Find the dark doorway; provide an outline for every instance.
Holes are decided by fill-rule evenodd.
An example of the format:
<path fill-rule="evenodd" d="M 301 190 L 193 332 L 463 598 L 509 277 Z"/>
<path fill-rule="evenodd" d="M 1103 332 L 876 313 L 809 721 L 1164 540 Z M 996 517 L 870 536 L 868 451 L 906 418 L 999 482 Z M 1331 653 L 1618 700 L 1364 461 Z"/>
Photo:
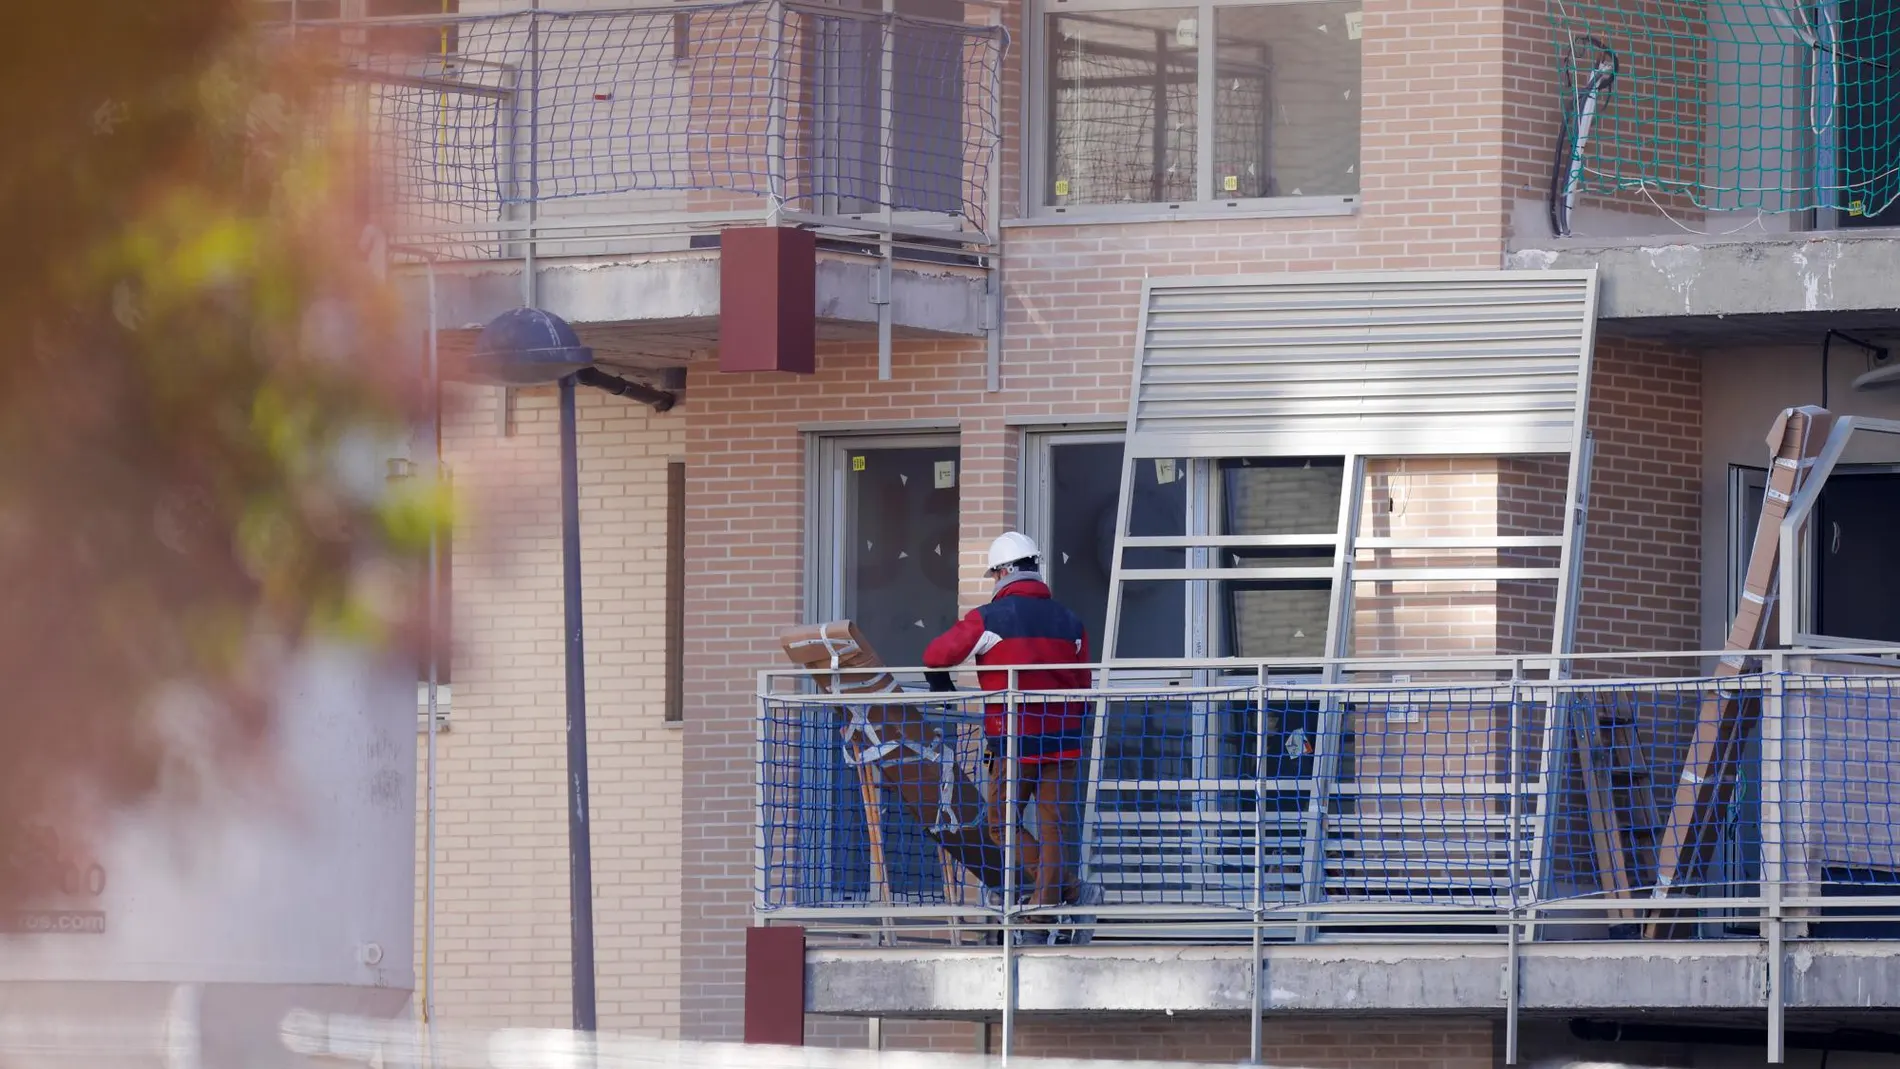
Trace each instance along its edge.
<path fill-rule="evenodd" d="M 1844 473 L 1837 471 L 1829 477 L 1818 502 L 1813 540 L 1816 553 L 1815 632 L 1841 638 L 1900 642 L 1900 554 L 1895 532 L 1900 532 L 1900 472 Z"/>

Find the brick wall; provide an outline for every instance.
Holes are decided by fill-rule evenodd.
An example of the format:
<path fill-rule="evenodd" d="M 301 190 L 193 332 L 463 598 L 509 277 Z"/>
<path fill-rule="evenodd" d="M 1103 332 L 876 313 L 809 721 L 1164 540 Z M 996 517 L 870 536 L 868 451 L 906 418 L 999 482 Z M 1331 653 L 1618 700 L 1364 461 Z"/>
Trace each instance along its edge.
<path fill-rule="evenodd" d="M 904 343 L 896 351 L 894 382 L 875 381 L 875 353 L 863 344 L 826 348 L 812 377 L 696 376 L 687 406 L 689 473 L 689 579 L 696 605 L 688 622 L 687 811 L 683 873 L 684 1003 L 689 1033 L 708 1038 L 736 1035 L 742 995 L 741 935 L 750 907 L 752 693 L 757 669 L 780 663 L 776 634 L 800 618 L 804 502 L 801 421 L 939 419 L 961 431 L 963 600 L 971 604 L 988 592 L 980 576 L 983 546 L 1015 518 L 1015 441 L 1008 419 L 1123 418 L 1142 279 L 1151 276 L 1289 271 L 1494 268 L 1502 261 L 1503 8 L 1438 0 L 1372 0 L 1365 6 L 1361 204 L 1355 216 L 1011 228 L 1005 243 L 1006 327 L 1002 393 L 982 393 L 982 353 L 978 343 Z M 1021 106 L 1020 63 L 1010 62 L 1004 116 L 1013 124 Z M 1004 173 L 1017 190 L 1023 140 L 1009 142 Z M 1019 6 L 1004 14 L 1017 41 L 1025 41 Z"/>
<path fill-rule="evenodd" d="M 1585 547 L 1577 647 L 1580 652 L 1631 650 L 1692 650 L 1699 647 L 1702 414 L 1701 363 L 1696 355 L 1658 343 L 1605 338 L 1596 351 L 1589 425 L 1597 439 Z M 1689 664 L 1665 666 L 1690 671 Z"/>
<path fill-rule="evenodd" d="M 1603 0 L 1601 5 L 1579 10 L 1563 27 L 1567 34 L 1583 24 L 1618 50 L 1622 66 L 1617 87 L 1599 106 L 1595 138 L 1612 138 L 1618 143 L 1607 158 L 1637 164 L 1627 175 L 1700 183 L 1703 179 L 1703 80 L 1707 75 L 1707 32 L 1696 7 L 1679 4 L 1656 5 L 1627 0 Z M 1517 241 L 1537 241 L 1549 236 L 1546 205 L 1561 135 L 1565 86 L 1559 72 L 1560 55 L 1550 7 L 1541 0 L 1503 0 L 1504 29 L 1505 141 L 1504 177 L 1507 209 L 1516 204 L 1519 220 L 1535 220 L 1510 236 Z M 1694 229 L 1704 224 L 1706 214 L 1684 195 L 1666 189 L 1583 195 L 1578 199 L 1578 214 L 1593 210 L 1643 218 L 1635 232 L 1673 232 L 1671 218 Z M 1588 219 L 1573 219 L 1573 233 L 1585 237 L 1593 232 Z M 1675 37 L 1651 36 L 1656 25 Z M 1577 62 L 1594 63 L 1594 54 L 1583 54 Z M 1630 223 L 1619 222 L 1615 232 L 1629 232 Z"/>
<path fill-rule="evenodd" d="M 1496 1048 L 1491 1021 L 1429 1017 L 1290 1020 L 1269 1015 L 1263 1036 L 1262 1061 L 1267 1065 L 1352 1069 L 1491 1069 Z M 1251 1023 L 1244 1018 L 1177 1018 L 1146 1016 L 1098 1019 L 1084 1022 L 1026 1020 L 1018 1023 L 1014 1053 L 1027 1057 L 1101 1058 L 1236 1063 L 1247 1058 Z"/>
<path fill-rule="evenodd" d="M 475 391 L 445 431 L 445 458 L 474 519 L 458 536 L 454 548 L 453 728 L 438 737 L 437 1019 L 453 1023 L 564 1027 L 570 1021 L 565 710 L 556 415 L 552 390 L 519 393 L 512 438 L 498 434 L 494 391 Z M 665 469 L 681 450 L 684 421 L 591 390 L 579 394 L 582 525 L 599 1021 L 602 1028 L 672 1035 L 679 1027 L 680 730 L 662 726 Z"/>
<path fill-rule="evenodd" d="M 1485 458 L 1380 460 L 1368 463 L 1359 534 L 1363 536 L 1414 538 L 1486 537 L 1498 533 L 1498 461 Z M 1348 652 L 1354 656 L 1463 651 L 1489 655 L 1497 649 L 1496 583 L 1490 580 L 1362 581 L 1354 586 L 1353 636 Z M 1357 555 L 1358 567 L 1420 568 L 1485 567 L 1497 563 L 1494 550 L 1361 549 Z"/>

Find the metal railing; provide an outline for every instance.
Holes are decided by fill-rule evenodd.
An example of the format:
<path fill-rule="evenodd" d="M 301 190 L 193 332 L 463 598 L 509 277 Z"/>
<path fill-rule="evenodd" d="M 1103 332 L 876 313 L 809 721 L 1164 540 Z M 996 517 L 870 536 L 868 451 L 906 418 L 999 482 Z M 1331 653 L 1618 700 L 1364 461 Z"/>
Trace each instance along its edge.
<path fill-rule="evenodd" d="M 1311 940 L 1330 936 L 1497 940 L 1900 937 L 1900 665 L 1857 653 L 1769 651 L 1741 675 L 1570 679 L 1547 658 L 1340 662 L 1338 684 L 1320 684 L 1315 666 L 1225 662 L 1179 665 L 1167 681 L 1123 665 L 1098 671 L 1097 688 L 1079 692 L 895 693 L 841 697 L 815 689 L 826 672 L 766 672 L 760 688 L 756 905 L 760 919 L 893 940 L 995 939 L 1088 917 L 1096 940 Z M 1714 664 L 1715 653 L 1578 656 L 1581 663 Z M 1055 839 L 1056 874 L 1037 879 L 1045 837 Z M 1101 889 L 1099 905 L 1074 906 L 1078 882 Z M 1034 812 L 1014 822 L 999 819 L 1006 807 Z M 1074 758 L 1023 762 L 1039 752 Z"/>
<path fill-rule="evenodd" d="M 539 241 L 542 254 L 617 251 L 639 240 L 662 245 L 740 222 L 797 224 L 902 243 L 987 248 L 997 219 L 1002 63 L 1008 37 L 1001 27 L 776 0 L 741 0 L 650 8 L 295 23 L 287 35 L 335 63 L 339 96 L 364 138 L 390 230 L 406 248 L 427 248 L 438 259 L 514 258 Z"/>

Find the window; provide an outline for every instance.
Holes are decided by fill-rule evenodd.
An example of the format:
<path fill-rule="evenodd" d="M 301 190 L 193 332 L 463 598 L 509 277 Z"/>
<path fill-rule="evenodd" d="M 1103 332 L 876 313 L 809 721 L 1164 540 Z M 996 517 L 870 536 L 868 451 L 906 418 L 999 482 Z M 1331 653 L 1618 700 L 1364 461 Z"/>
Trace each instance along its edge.
<path fill-rule="evenodd" d="M 405 23 L 371 28 L 362 37 L 360 43 L 373 52 L 413 56 L 452 55 L 457 51 L 457 28 L 452 21 L 426 22 L 426 16 L 453 16 L 459 13 L 459 0 L 290 0 L 258 0 L 260 21 L 268 25 L 367 19 L 405 19 Z"/>
<path fill-rule="evenodd" d="M 892 164 L 891 189 L 885 191 L 881 168 L 881 105 L 885 33 L 883 19 L 803 12 L 794 19 L 803 29 L 803 55 L 814 140 L 808 202 L 797 207 L 827 214 L 864 214 L 887 206 L 895 211 L 954 215 L 963 209 L 965 183 L 963 150 L 965 43 L 961 30 L 912 21 L 893 21 L 889 38 L 892 58 L 891 130 Z M 965 20 L 961 0 L 896 0 L 897 15 L 959 23 Z M 844 7 L 873 12 L 882 10 L 879 0 L 851 0 Z"/>
<path fill-rule="evenodd" d="M 1892 553 L 1892 532 L 1900 526 L 1900 468 L 1887 465 L 1841 465 L 1830 474 L 1814 511 L 1804 568 L 1808 571 L 1811 595 L 1804 631 L 1818 635 L 1875 642 L 1900 642 L 1900 561 Z M 1765 469 L 1731 465 L 1730 565 L 1726 609 L 1732 622 L 1762 509 L 1766 473 Z"/>
<path fill-rule="evenodd" d="M 1320 729 L 1320 710 L 1313 702 L 1279 700 L 1266 708 L 1226 695 L 1157 695 L 1156 674 L 1182 679 L 1183 673 L 1120 671 L 1109 682 L 1131 687 L 1134 698 L 1103 703 L 1089 871 L 1116 903 L 1171 903 L 1185 893 L 1243 905 L 1251 900 L 1256 844 L 1267 864 L 1281 867 L 1283 894 L 1298 898 L 1304 859 L 1301 845 L 1315 763 L 1310 741 Z M 1195 534 L 1242 535 L 1309 545 L 1220 548 L 1218 564 L 1233 567 L 1302 567 L 1314 560 L 1330 574 L 1343 473 L 1340 459 L 1203 461 L 1182 458 L 1144 459 L 1126 469 L 1122 433 L 1103 430 L 1032 433 L 1025 439 L 1022 525 L 1045 549 L 1045 571 L 1057 597 L 1083 617 L 1098 648 L 1108 612 L 1120 488 L 1130 481 L 1130 537 L 1168 540 L 1178 544 L 1127 546 L 1123 571 L 1205 568 L 1217 562 L 1212 549 L 1178 545 Z M 1117 658 L 1161 659 L 1210 648 L 1216 635 L 1238 634 L 1243 648 L 1268 647 L 1294 632 L 1318 649 L 1325 643 L 1329 580 L 1252 578 L 1228 581 L 1124 580 Z M 1172 815 L 1256 812 L 1259 820 L 1230 835 Z M 1189 591 L 1212 586 L 1222 591 L 1213 599 Z"/>
<path fill-rule="evenodd" d="M 1259 536 L 1293 544 L 1222 549 L 1222 567 L 1302 569 L 1294 575 L 1222 581 L 1219 596 L 1224 624 L 1220 655 L 1250 658 L 1309 656 L 1325 658 L 1335 550 L 1333 545 L 1345 472 L 1342 458 L 1225 459 L 1219 462 L 1221 536 Z"/>
<path fill-rule="evenodd" d="M 958 614 L 960 487 L 960 453 L 955 435 L 908 435 L 880 437 L 819 437 L 814 440 L 810 481 L 808 615 L 813 620 L 853 619 L 885 664 L 895 667 L 919 667 L 926 644 L 954 624 Z"/>
<path fill-rule="evenodd" d="M 1304 0 L 1268 4 L 1205 0 L 1193 5 L 1131 7 L 1127 0 L 1047 0 L 1037 78 L 1041 103 L 1042 204 L 1057 214 L 1121 205 L 1236 207 L 1270 197 L 1354 197 L 1359 191 L 1360 3 L 1356 0 Z"/>
<path fill-rule="evenodd" d="M 368 43 L 372 51 L 418 56 L 425 55 L 451 55 L 456 52 L 457 38 L 456 27 L 450 23 L 420 22 L 376 28 L 370 31 Z M 459 0 L 366 0 L 365 13 L 370 19 L 415 17 L 434 15 L 455 15 L 459 10 Z"/>
<path fill-rule="evenodd" d="M 1817 6 L 1826 31 L 1836 39 L 1825 60 L 1817 48 L 1817 78 L 1825 94 L 1831 81 L 1836 104 L 1833 127 L 1821 146 L 1824 184 L 1830 178 L 1843 188 L 1835 217 L 1843 227 L 1900 226 L 1900 185 L 1891 166 L 1892 146 L 1900 132 L 1900 78 L 1895 61 L 1900 59 L 1900 30 L 1891 15 L 1889 5 L 1872 0 L 1822 0 Z"/>
<path fill-rule="evenodd" d="M 1081 616 L 1088 630 L 1092 660 L 1111 660 L 1104 646 L 1119 497 L 1123 475 L 1122 435 L 1117 431 L 1034 433 L 1027 442 L 1023 526 L 1044 550 L 1046 575 L 1056 596 Z M 1132 582 L 1124 596 L 1119 647 L 1113 656 L 1125 659 L 1183 657 L 1187 640 L 1187 598 L 1179 583 Z M 1135 473 L 1131 506 L 1131 529 L 1140 536 L 1179 536 L 1185 534 L 1188 503 L 1185 463 L 1145 465 Z M 1125 563 L 1130 568 L 1179 568 L 1185 558 L 1182 548 L 1129 548 Z"/>
<path fill-rule="evenodd" d="M 341 17 L 341 0 L 259 0 L 259 20 L 267 24 L 334 20 Z"/>
<path fill-rule="evenodd" d="M 1133 465 L 1129 522 L 1132 539 L 1247 540 L 1254 544 L 1211 547 L 1132 545 L 1124 548 L 1124 571 L 1169 572 L 1187 568 L 1245 569 L 1246 577 L 1209 582 L 1168 578 L 1124 578 L 1117 647 L 1112 657 L 1105 650 L 1118 502 L 1125 458 L 1119 431 L 1033 433 L 1026 444 L 1024 527 L 1045 550 L 1045 568 L 1055 594 L 1085 619 L 1095 659 L 1158 659 L 1205 655 L 1248 658 L 1325 657 L 1337 532 L 1345 475 L 1343 458 L 1240 458 L 1215 461 L 1166 458 Z"/>

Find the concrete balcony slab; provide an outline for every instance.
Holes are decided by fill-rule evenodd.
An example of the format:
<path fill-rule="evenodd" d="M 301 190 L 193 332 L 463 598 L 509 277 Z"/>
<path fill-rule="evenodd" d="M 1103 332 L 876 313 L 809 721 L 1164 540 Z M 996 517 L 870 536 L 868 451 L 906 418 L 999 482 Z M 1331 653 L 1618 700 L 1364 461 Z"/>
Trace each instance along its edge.
<path fill-rule="evenodd" d="M 1763 1010 L 1766 1005 L 1768 962 L 1764 944 L 1741 940 L 1669 943 L 1637 942 L 1526 944 L 1519 949 L 1520 1011 L 1528 1013 Z M 1321 944 L 1267 946 L 1264 957 L 1265 1010 L 1352 1014 L 1392 1012 L 1499 1013 L 1507 1005 L 1506 947 L 1500 944 Z M 1251 1012 L 1253 968 L 1248 947 L 1117 947 L 1097 945 L 1079 948 L 1025 948 L 1018 951 L 1018 1010 L 1027 1013 L 1231 1014 Z M 807 1012 L 822 1014 L 934 1019 L 989 1017 L 1001 1012 L 1003 995 L 1002 949 L 813 948 L 807 953 Z M 1785 960 L 1785 987 L 1790 1011 L 1832 1011 L 1900 1008 L 1900 945 L 1871 941 L 1790 943 Z"/>
<path fill-rule="evenodd" d="M 535 266 L 537 303 L 573 323 L 605 364 L 636 368 L 678 367 L 717 351 L 720 308 L 720 252 L 716 248 L 629 258 L 569 259 L 542 261 Z M 900 338 L 981 337 L 986 327 L 986 276 L 982 271 L 958 266 L 900 262 L 893 272 L 891 299 L 894 334 Z M 435 272 L 435 309 L 447 345 L 466 344 L 485 322 L 523 302 L 523 262 L 516 260 L 440 265 Z M 815 277 L 820 340 L 876 340 L 876 262 L 864 257 L 821 252 Z M 418 310 L 428 307 L 427 278 L 411 270 L 397 280 L 406 306 Z"/>
<path fill-rule="evenodd" d="M 1876 333 L 1900 330 L 1900 294 L 1893 281 L 1900 276 L 1900 230 L 1780 234 L 1743 238 L 1628 238 L 1615 241 L 1551 239 L 1506 253 L 1506 268 L 1569 270 L 1598 267 L 1601 280 L 1599 319 L 1608 332 L 1695 344 L 1744 339 L 1751 343 L 1809 342 L 1828 328 Z"/>

